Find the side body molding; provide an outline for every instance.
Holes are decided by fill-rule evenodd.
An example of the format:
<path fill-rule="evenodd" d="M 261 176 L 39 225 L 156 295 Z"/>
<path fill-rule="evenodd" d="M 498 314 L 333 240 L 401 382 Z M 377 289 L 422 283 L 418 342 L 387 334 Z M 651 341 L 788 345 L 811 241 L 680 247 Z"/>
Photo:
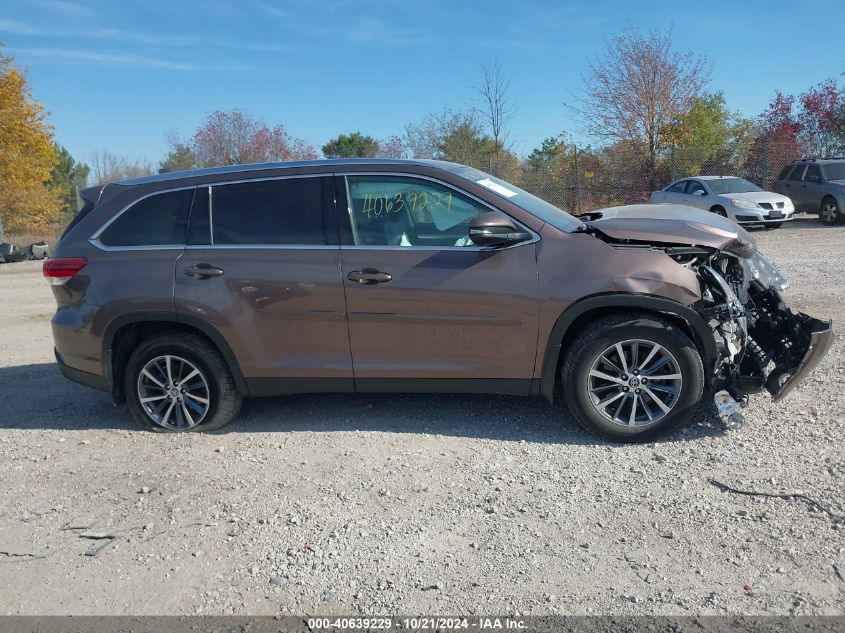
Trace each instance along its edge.
<path fill-rule="evenodd" d="M 553 402 L 556 376 L 561 356 L 563 342 L 567 332 L 574 322 L 590 312 L 595 311 L 600 314 L 615 310 L 638 310 L 666 315 L 671 318 L 682 320 L 689 328 L 694 338 L 694 342 L 701 353 L 705 372 L 705 380 L 708 384 L 718 356 L 718 352 L 711 328 L 701 316 L 690 308 L 682 304 L 668 299 L 646 295 L 611 293 L 594 296 L 577 301 L 568 307 L 558 319 L 553 328 L 546 345 L 542 374 L 539 383 L 539 392 L 549 403 Z"/>

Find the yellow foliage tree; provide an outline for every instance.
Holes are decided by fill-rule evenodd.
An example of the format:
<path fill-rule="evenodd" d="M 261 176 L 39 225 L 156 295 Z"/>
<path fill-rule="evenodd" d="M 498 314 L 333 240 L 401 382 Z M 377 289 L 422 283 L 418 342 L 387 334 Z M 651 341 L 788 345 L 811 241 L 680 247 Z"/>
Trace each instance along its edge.
<path fill-rule="evenodd" d="M 46 114 L 42 105 L 33 100 L 24 74 L 12 65 L 13 59 L 2 54 L 3 43 L 0 43 L 0 215 L 6 230 L 11 233 L 41 231 L 60 216 L 61 205 L 56 193 L 49 191 L 46 185 L 51 177 L 51 171 L 57 160 L 53 144 L 52 126 L 46 121 Z"/>

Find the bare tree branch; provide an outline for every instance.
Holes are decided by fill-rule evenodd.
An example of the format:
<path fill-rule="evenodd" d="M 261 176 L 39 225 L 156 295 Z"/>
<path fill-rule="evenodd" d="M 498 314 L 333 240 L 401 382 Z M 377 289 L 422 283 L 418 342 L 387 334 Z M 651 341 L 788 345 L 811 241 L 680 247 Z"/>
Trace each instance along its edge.
<path fill-rule="evenodd" d="M 512 98 L 510 88 L 510 77 L 500 66 L 497 62 L 481 64 L 481 81 L 474 86 L 483 105 L 480 111 L 494 142 L 497 165 L 500 149 L 506 149 L 509 133 L 508 127 L 518 111 L 518 106 Z"/>
<path fill-rule="evenodd" d="M 629 27 L 612 39 L 604 56 L 588 62 L 588 71 L 581 76 L 583 95 L 574 97 L 574 102 L 566 106 L 581 118 L 588 133 L 610 141 L 628 143 L 653 172 L 659 152 L 665 147 L 667 134 L 674 119 L 687 112 L 710 78 L 711 68 L 706 58 L 673 51 L 672 31 L 651 31 L 647 34 L 640 33 Z"/>

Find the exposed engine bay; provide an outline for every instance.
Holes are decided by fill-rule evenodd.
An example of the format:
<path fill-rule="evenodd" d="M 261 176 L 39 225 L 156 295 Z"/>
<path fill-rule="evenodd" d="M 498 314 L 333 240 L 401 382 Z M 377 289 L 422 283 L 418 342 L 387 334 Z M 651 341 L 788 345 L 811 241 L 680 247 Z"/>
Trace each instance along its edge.
<path fill-rule="evenodd" d="M 716 390 L 724 389 L 735 399 L 766 389 L 776 402 L 787 395 L 802 377 L 811 371 L 828 350 L 833 340 L 831 324 L 802 313 L 790 311 L 779 294 L 789 285 L 778 269 L 758 251 L 745 258 L 721 251 L 702 253 L 691 266 L 696 266 L 702 285 L 702 300 L 692 307 L 708 322 L 714 334 L 721 357 L 713 372 L 713 385 Z"/>

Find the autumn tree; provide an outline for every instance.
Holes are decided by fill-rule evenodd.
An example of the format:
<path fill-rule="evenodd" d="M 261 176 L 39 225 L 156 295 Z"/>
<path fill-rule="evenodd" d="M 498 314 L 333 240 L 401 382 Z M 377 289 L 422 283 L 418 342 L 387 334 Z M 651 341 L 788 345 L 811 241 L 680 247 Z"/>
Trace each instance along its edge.
<path fill-rule="evenodd" d="M 13 58 L 3 55 L 0 43 L 0 219 L 9 233 L 41 230 L 58 217 L 62 208 L 58 194 L 47 187 L 57 157 L 53 145 L 52 128 L 47 121 L 43 106 L 33 100 L 24 72 L 12 65 Z"/>
<path fill-rule="evenodd" d="M 153 173 L 152 165 L 148 162 L 141 159 L 130 159 L 125 156 L 115 154 L 107 150 L 97 150 L 89 158 L 92 177 L 94 184 L 105 184 L 115 181 L 146 176 Z"/>
<path fill-rule="evenodd" d="M 377 154 L 377 158 L 385 158 L 398 159 L 405 158 L 407 152 L 402 139 L 399 136 L 393 135 L 384 140 L 378 141 L 379 146 L 379 150 Z"/>
<path fill-rule="evenodd" d="M 754 125 L 752 121 L 728 109 L 723 93 L 717 92 L 710 94 L 703 94 L 694 98 L 689 110 L 677 116 L 670 125 L 667 132 L 667 141 L 672 145 L 675 175 L 699 175 L 703 170 L 733 171 L 743 164 L 754 140 Z"/>
<path fill-rule="evenodd" d="M 449 161 L 468 165 L 479 168 L 486 168 L 488 160 L 487 153 L 493 151 L 493 146 L 488 144 L 488 140 L 484 135 L 481 126 L 475 121 L 466 121 L 451 129 L 439 142 L 437 148 L 437 158 Z"/>
<path fill-rule="evenodd" d="M 522 166 L 523 179 L 520 186 L 561 208 L 576 212 L 602 205 L 596 203 L 594 196 L 596 189 L 608 189 L 607 172 L 600 157 L 590 146 L 580 147 L 571 142 L 567 142 L 567 135 L 562 133 L 556 137 L 545 138 L 528 156 Z"/>
<path fill-rule="evenodd" d="M 474 87 L 481 101 L 480 113 L 493 144 L 493 154 L 492 161 L 495 171 L 498 171 L 500 154 L 500 148 L 505 149 L 508 144 L 509 131 L 508 127 L 517 112 L 517 106 L 511 95 L 510 86 L 510 76 L 496 63 L 481 65 L 481 80 Z"/>
<path fill-rule="evenodd" d="M 317 153 L 312 146 L 301 140 L 290 136 L 281 125 L 270 127 L 264 122 L 241 110 L 216 111 L 209 115 L 204 123 L 193 135 L 190 144 L 198 166 L 203 167 L 294 160 L 308 160 L 317 158 Z"/>
<path fill-rule="evenodd" d="M 51 178 L 48 186 L 58 197 L 64 212 L 75 213 L 78 209 L 78 191 L 86 187 L 90 170 L 88 165 L 76 161 L 64 146 L 56 143 L 54 147 L 56 162 L 51 172 Z"/>
<path fill-rule="evenodd" d="M 192 149 L 187 144 L 179 143 L 170 150 L 167 155 L 159 164 L 158 173 L 164 173 L 189 170 L 194 169 L 197 165 L 197 161 Z"/>
<path fill-rule="evenodd" d="M 410 123 L 406 125 L 403 143 L 412 157 L 420 159 L 438 159 L 449 160 L 443 153 L 447 138 L 459 128 L 471 130 L 473 136 L 481 136 L 483 132 L 477 111 L 455 111 L 445 107 L 441 112 L 428 112 L 419 123 Z"/>
<path fill-rule="evenodd" d="M 561 175 L 564 169 L 567 155 L 567 147 L 564 134 L 544 139 L 539 147 L 533 149 L 524 161 L 523 166 L 524 177 L 523 186 L 533 191 L 548 189 L 561 182 Z"/>
<path fill-rule="evenodd" d="M 674 120 L 688 111 L 710 78 L 710 67 L 705 58 L 673 50 L 672 31 L 650 31 L 647 35 L 629 28 L 612 38 L 604 56 L 588 62 L 587 72 L 582 75 L 583 94 L 575 99 L 569 107 L 581 118 L 587 131 L 597 138 L 610 143 L 623 142 L 630 147 L 646 168 L 653 187 L 658 158 L 667 145 L 667 134 Z"/>
<path fill-rule="evenodd" d="M 485 133 L 483 121 L 478 110 L 456 111 L 446 108 L 440 112 L 428 112 L 420 124 L 408 123 L 403 144 L 407 151 L 413 158 L 435 159 L 465 164 L 515 182 L 519 180 L 519 162 L 516 156 L 504 146 Z"/>
<path fill-rule="evenodd" d="M 802 126 L 797 117 L 795 98 L 777 91 L 775 96 L 764 111 L 757 119 L 757 134 L 746 161 L 745 171 L 750 177 L 766 188 L 774 185 L 774 177 L 787 163 L 802 156 L 799 134 Z"/>
<path fill-rule="evenodd" d="M 379 143 L 376 139 L 368 135 L 363 135 L 358 131 L 347 134 L 340 134 L 323 145 L 322 152 L 326 158 L 372 158 L 377 156 L 380 150 Z"/>
<path fill-rule="evenodd" d="M 796 120 L 800 127 L 799 137 L 804 151 L 807 155 L 820 157 L 838 155 L 845 150 L 845 92 L 832 80 L 827 80 L 811 88 L 798 97 L 801 108 Z"/>

